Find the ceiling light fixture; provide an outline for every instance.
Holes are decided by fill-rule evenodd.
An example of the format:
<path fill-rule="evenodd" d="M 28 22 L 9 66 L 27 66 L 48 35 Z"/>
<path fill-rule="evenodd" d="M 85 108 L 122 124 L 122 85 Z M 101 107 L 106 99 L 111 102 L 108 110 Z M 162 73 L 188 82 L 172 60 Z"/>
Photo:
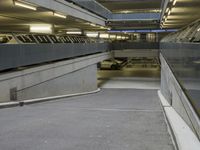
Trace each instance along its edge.
<path fill-rule="evenodd" d="M 94 37 L 94 38 L 98 37 L 98 32 L 90 32 L 86 33 L 86 36 L 89 37 Z"/>
<path fill-rule="evenodd" d="M 168 17 L 171 13 L 171 10 L 168 11 Z"/>
<path fill-rule="evenodd" d="M 91 23 L 90 24 L 90 25 L 95 27 L 96 25 L 97 24 Z"/>
<path fill-rule="evenodd" d="M 67 17 L 64 15 L 57 13 L 53 13 L 54 16 L 66 19 Z"/>
<path fill-rule="evenodd" d="M 165 17 L 167 16 L 163 16 L 163 19 L 167 18 Z"/>
<path fill-rule="evenodd" d="M 128 13 L 130 13 L 132 12 L 128 10 L 125 10 L 121 12 L 126 14 Z"/>
<path fill-rule="evenodd" d="M 124 36 L 122 36 L 122 39 L 125 40 L 127 38 Z"/>
<path fill-rule="evenodd" d="M 102 38 L 109 38 L 109 34 L 100 34 L 99 37 Z"/>
<path fill-rule="evenodd" d="M 166 10 L 166 14 L 169 10 L 169 9 L 168 7 Z"/>
<path fill-rule="evenodd" d="M 14 1 L 14 5 L 17 6 L 23 7 L 28 9 L 35 10 L 36 12 L 37 8 L 36 7 L 28 4 L 23 3 L 16 1 Z"/>
<path fill-rule="evenodd" d="M 173 2 L 173 6 L 176 4 L 177 0 L 174 0 Z"/>
<path fill-rule="evenodd" d="M 81 35 L 83 33 L 80 31 L 67 31 L 66 34 L 72 34 L 77 35 Z"/>
<path fill-rule="evenodd" d="M 119 35 L 118 34 L 116 38 L 119 39 L 121 39 L 123 37 Z"/>
<path fill-rule="evenodd" d="M 49 24 L 45 25 L 30 25 L 30 32 L 37 33 L 52 33 L 52 25 L 47 25 Z"/>
<path fill-rule="evenodd" d="M 112 39 L 115 39 L 116 37 L 116 35 L 110 35 L 111 40 Z"/>

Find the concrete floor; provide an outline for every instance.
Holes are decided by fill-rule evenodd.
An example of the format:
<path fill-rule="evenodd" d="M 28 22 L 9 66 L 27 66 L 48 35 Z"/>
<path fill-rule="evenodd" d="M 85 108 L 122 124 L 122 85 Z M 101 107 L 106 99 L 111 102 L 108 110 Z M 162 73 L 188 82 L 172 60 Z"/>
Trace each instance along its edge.
<path fill-rule="evenodd" d="M 127 89 L 158 89 L 156 90 L 160 89 L 160 78 L 147 78 L 141 77 L 143 78 L 137 77 L 113 77 L 111 78 L 99 78 L 98 83 L 99 87 L 104 88 L 110 88 Z"/>
<path fill-rule="evenodd" d="M 102 78 L 119 77 L 135 77 L 152 78 L 160 78 L 160 69 L 158 68 L 123 68 L 120 70 L 98 70 L 98 76 Z"/>
<path fill-rule="evenodd" d="M 157 90 L 119 89 L 102 89 L 99 93 L 88 95 L 64 99 L 21 107 L 1 109 L 0 112 L 0 149 L 5 150 L 175 150 L 168 132 L 164 117 L 157 94 Z"/>
<path fill-rule="evenodd" d="M 98 70 L 98 75 L 97 73 L 98 81 L 98 86 L 102 88 L 112 88 L 127 89 L 125 88 L 132 89 L 160 89 L 160 69 L 158 68 L 133 68 L 135 67 L 129 68 L 125 68 L 125 67 L 120 70 Z"/>

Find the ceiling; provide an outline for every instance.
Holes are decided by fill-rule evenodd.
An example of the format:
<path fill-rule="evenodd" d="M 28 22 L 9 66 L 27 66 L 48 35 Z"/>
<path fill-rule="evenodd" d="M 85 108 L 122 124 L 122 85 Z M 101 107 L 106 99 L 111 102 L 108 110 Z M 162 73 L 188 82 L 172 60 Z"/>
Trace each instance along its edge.
<path fill-rule="evenodd" d="M 160 13 L 161 11 L 161 4 L 162 0 L 95 0 L 115 14 L 126 14 L 145 13 Z M 118 21 L 114 20 L 116 21 L 111 21 L 108 25 L 112 27 L 114 29 L 154 29 L 159 28 L 159 21 L 157 20 L 134 20 L 122 21 Z"/>
<path fill-rule="evenodd" d="M 162 0 L 95 0 L 98 2 L 108 9 L 114 13 L 129 13 L 146 12 L 159 12 L 161 7 L 161 4 Z"/>
<path fill-rule="evenodd" d="M 145 13 L 159 12 L 162 14 L 161 20 L 161 27 L 164 28 L 173 28 L 178 29 L 183 27 L 187 25 L 196 20 L 200 19 L 200 0 L 96 0 L 98 2 L 108 9 L 114 13 Z M 146 27 L 153 28 L 158 28 L 160 27 L 160 21 L 156 23 L 154 19 L 153 21 L 146 22 L 148 21 L 142 23 L 137 21 L 127 22 L 117 22 L 117 21 L 112 23 L 113 27 L 118 28 L 131 28 L 131 23 L 133 29 L 136 28 L 148 28 Z M 169 13 L 165 11 L 168 8 L 172 9 L 170 15 L 166 15 Z M 164 20 L 162 19 L 164 15 L 168 19 Z M 173 1 L 176 1 L 175 5 L 173 5 Z M 164 4 L 166 3 L 167 5 Z"/>
<path fill-rule="evenodd" d="M 165 20 L 162 16 L 163 26 L 163 28 L 181 28 L 185 26 L 198 19 L 200 19 L 200 0 L 177 0 L 174 6 L 173 3 L 173 2 L 168 3 L 167 7 L 164 9 L 163 16 L 164 16 L 168 19 Z M 171 11 L 170 15 L 168 15 L 168 12 L 170 9 Z"/>
<path fill-rule="evenodd" d="M 59 32 L 72 29 L 93 30 L 104 30 L 106 29 L 102 29 L 98 26 L 91 26 L 89 22 L 71 16 L 67 16 L 67 18 L 65 19 L 53 16 L 53 11 L 42 7 L 37 7 L 37 11 L 35 11 L 21 7 L 13 5 L 13 0 L 0 0 L 0 31 L 3 32 L 28 32 L 29 30 L 29 26 L 33 24 L 50 24 L 54 25 L 55 29 L 55 31 L 59 31 Z"/>
<path fill-rule="evenodd" d="M 55 27 L 55 31 L 64 32 L 71 29 L 77 29 L 95 31 L 106 31 L 107 28 L 102 29 L 100 26 L 93 26 L 88 22 L 79 18 L 74 18 L 76 17 L 69 16 L 65 19 L 53 16 L 53 10 L 47 9 L 43 7 L 37 7 L 37 11 L 30 10 L 22 7 L 14 6 L 13 0 L 0 0 L 0 32 L 29 32 L 29 24 L 51 24 Z M 159 12 L 166 16 L 167 20 L 163 20 L 162 25 L 163 28 L 180 28 L 185 26 L 195 20 L 200 19 L 200 0 L 178 0 L 174 6 L 170 2 L 162 11 L 161 8 L 162 4 L 162 0 L 95 0 L 105 7 L 114 13 L 123 13 L 125 14 L 130 13 L 134 14 L 141 13 L 146 13 Z M 129 20 L 125 21 L 119 20 L 109 21 L 108 20 L 107 25 L 113 29 L 152 29 L 159 28 L 160 24 L 159 20 Z M 170 15 L 167 15 L 166 9 L 168 8 L 172 9 Z"/>

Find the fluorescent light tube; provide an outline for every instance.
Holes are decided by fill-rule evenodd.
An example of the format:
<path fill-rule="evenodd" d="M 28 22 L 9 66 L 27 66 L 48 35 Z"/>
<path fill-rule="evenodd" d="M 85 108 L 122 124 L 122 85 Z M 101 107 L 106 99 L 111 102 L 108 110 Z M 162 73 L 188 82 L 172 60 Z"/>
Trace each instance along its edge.
<path fill-rule="evenodd" d="M 14 5 L 22 7 L 33 10 L 35 10 L 36 12 L 37 8 L 36 7 L 23 3 L 16 1 L 14 1 Z"/>
<path fill-rule="evenodd" d="M 66 34 L 72 34 L 81 35 L 83 33 L 80 31 L 67 31 Z"/>
<path fill-rule="evenodd" d="M 166 17 L 167 16 L 163 16 L 163 21 Z"/>
<path fill-rule="evenodd" d="M 103 38 L 109 38 L 109 34 L 100 34 L 100 36 L 98 37 Z"/>
<path fill-rule="evenodd" d="M 56 13 L 53 13 L 54 16 L 66 19 L 67 17 L 64 15 Z"/>
<path fill-rule="evenodd" d="M 86 36 L 89 37 L 98 37 L 98 33 L 86 33 Z"/>
<path fill-rule="evenodd" d="M 96 25 L 97 24 L 90 23 L 90 25 L 95 27 Z"/>
<path fill-rule="evenodd" d="M 127 38 L 124 36 L 122 36 L 123 41 L 125 39 Z"/>
<path fill-rule="evenodd" d="M 168 17 L 171 13 L 171 10 L 169 10 L 168 15 Z"/>
<path fill-rule="evenodd" d="M 50 25 L 30 25 L 30 32 L 37 33 L 52 33 L 52 26 Z"/>
<path fill-rule="evenodd" d="M 115 39 L 116 37 L 116 35 L 110 35 L 111 40 L 112 39 Z"/>
<path fill-rule="evenodd" d="M 117 39 L 121 39 L 122 37 L 121 36 L 117 36 Z"/>
<path fill-rule="evenodd" d="M 173 2 L 173 6 L 176 4 L 177 0 L 174 0 Z"/>
<path fill-rule="evenodd" d="M 169 9 L 168 7 L 166 10 L 166 14 L 169 10 Z"/>

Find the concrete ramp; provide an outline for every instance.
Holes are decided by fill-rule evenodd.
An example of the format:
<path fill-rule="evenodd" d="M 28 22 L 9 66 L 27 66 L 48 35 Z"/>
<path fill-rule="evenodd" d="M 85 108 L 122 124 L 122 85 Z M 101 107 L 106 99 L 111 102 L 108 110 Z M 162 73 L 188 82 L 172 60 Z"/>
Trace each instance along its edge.
<path fill-rule="evenodd" d="M 171 140 L 157 94 L 157 90 L 127 89 L 102 89 L 99 93 L 88 95 L 62 99 L 36 104 L 29 105 L 22 107 L 9 108 L 0 110 L 0 124 L 1 128 L 0 133 L 0 141 L 1 149 L 6 150 L 10 150 L 14 149 L 19 150 L 175 150 Z"/>

